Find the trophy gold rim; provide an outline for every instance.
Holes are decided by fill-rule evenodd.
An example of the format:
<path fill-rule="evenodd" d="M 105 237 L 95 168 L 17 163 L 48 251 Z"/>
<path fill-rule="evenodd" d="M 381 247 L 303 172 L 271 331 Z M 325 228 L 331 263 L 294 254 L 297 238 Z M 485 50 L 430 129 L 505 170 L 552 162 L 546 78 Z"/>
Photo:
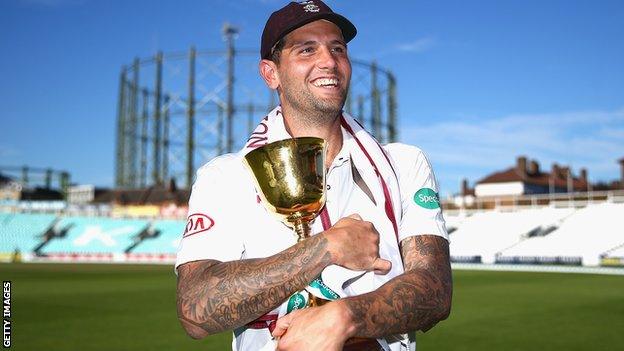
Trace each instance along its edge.
<path fill-rule="evenodd" d="M 281 221 L 296 232 L 300 241 L 308 236 L 310 231 L 309 224 L 318 214 L 324 206 L 326 197 L 326 179 L 325 170 L 326 142 L 323 138 L 311 137 L 298 137 L 272 142 L 249 152 L 244 158 L 245 164 L 252 174 L 255 182 L 257 192 L 266 208 Z"/>

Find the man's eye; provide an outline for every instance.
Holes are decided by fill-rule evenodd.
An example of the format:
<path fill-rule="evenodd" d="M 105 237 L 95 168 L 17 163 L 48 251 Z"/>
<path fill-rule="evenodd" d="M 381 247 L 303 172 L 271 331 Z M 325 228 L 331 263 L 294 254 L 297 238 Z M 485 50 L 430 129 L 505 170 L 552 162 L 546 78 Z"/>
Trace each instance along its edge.
<path fill-rule="evenodd" d="M 334 46 L 333 51 L 339 53 L 344 53 L 346 50 L 346 48 L 341 46 L 337 46 L 339 47 L 335 47 Z"/>
<path fill-rule="evenodd" d="M 315 50 L 311 47 L 307 47 L 302 49 L 301 48 L 300 53 L 311 53 Z"/>

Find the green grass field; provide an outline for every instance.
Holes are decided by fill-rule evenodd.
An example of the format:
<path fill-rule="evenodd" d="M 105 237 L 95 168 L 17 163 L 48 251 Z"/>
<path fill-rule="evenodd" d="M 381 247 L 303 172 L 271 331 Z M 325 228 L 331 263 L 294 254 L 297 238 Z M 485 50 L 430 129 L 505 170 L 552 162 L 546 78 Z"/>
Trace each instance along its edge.
<path fill-rule="evenodd" d="M 0 274 L 3 280 L 12 280 L 12 350 L 226 350 L 230 349 L 231 333 L 225 333 L 199 341 L 192 340 L 186 336 L 177 322 L 175 308 L 175 277 L 171 266 L 131 265 L 101 265 L 21 264 L 0 264 Z M 624 277 L 574 274 L 467 271 L 454 271 L 454 297 L 451 317 L 425 334 L 418 334 L 418 350 L 607 350 L 624 349 Z"/>

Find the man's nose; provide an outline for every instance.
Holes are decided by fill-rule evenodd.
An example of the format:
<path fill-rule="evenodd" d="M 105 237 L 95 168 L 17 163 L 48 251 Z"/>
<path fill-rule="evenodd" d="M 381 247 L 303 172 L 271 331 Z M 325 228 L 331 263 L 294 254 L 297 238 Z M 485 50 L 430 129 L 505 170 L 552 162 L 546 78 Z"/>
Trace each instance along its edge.
<path fill-rule="evenodd" d="M 331 69 L 333 70 L 337 65 L 336 59 L 333 54 L 333 53 L 329 47 L 325 46 L 321 46 L 319 50 L 319 55 L 317 63 L 318 67 L 322 69 Z"/>

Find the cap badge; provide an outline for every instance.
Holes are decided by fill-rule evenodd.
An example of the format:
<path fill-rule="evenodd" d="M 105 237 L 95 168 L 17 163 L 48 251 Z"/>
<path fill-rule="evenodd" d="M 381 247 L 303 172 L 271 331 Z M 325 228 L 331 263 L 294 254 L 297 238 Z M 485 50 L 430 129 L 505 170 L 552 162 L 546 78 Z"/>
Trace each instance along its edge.
<path fill-rule="evenodd" d="M 305 12 L 319 12 L 320 10 L 318 6 L 312 1 L 303 1 L 299 3 L 302 5 Z"/>

